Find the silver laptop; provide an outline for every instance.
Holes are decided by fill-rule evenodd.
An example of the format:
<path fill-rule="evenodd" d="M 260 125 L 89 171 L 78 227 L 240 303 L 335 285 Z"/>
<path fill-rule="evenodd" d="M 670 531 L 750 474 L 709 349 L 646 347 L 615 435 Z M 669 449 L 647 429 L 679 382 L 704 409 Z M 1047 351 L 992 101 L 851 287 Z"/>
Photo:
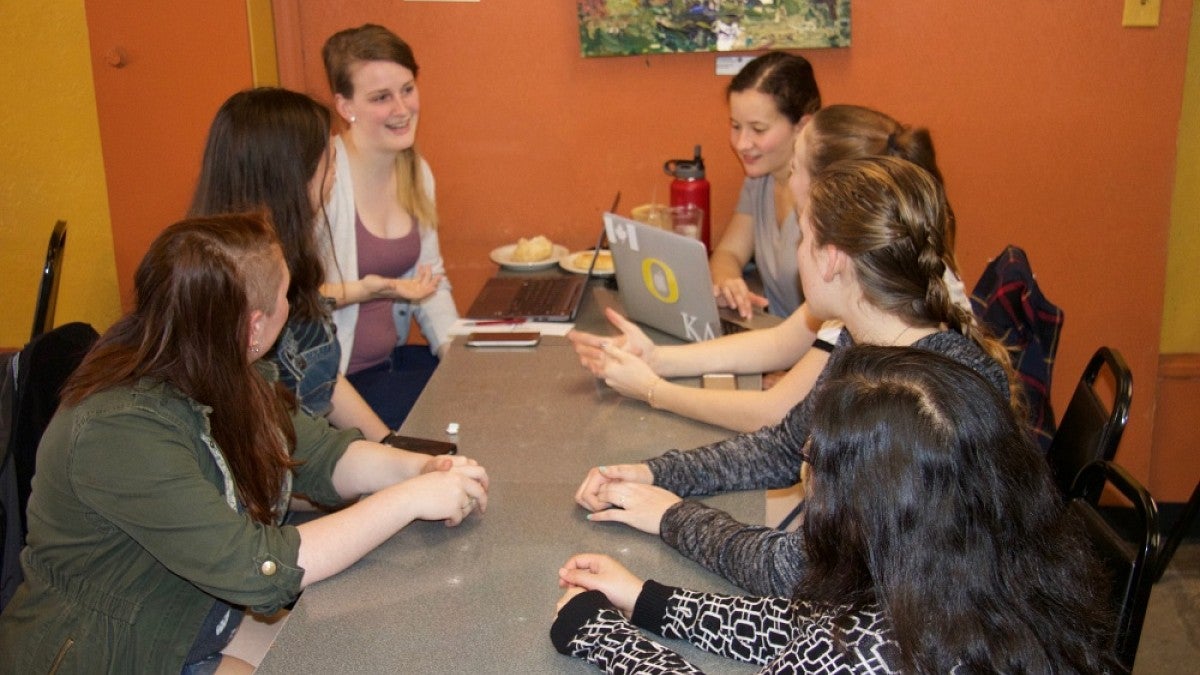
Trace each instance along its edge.
<path fill-rule="evenodd" d="M 756 311 L 750 319 L 743 319 L 735 311 L 718 307 L 712 292 L 712 284 L 705 247 L 700 241 L 607 212 L 604 219 L 621 301 L 629 318 L 690 342 L 711 339 L 729 333 L 778 325 L 782 318 Z"/>

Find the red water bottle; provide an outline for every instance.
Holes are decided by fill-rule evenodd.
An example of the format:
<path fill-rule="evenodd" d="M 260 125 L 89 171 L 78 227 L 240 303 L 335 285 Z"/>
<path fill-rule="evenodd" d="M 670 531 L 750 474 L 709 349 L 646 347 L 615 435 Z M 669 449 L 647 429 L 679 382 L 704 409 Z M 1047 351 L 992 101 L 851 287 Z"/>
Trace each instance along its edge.
<path fill-rule="evenodd" d="M 664 165 L 664 172 L 674 178 L 670 186 L 670 207 L 693 205 L 702 210 L 703 216 L 700 238 L 706 249 L 710 251 L 711 228 L 710 199 L 710 184 L 706 179 L 700 144 L 696 145 L 693 160 L 679 159 L 668 160 Z"/>

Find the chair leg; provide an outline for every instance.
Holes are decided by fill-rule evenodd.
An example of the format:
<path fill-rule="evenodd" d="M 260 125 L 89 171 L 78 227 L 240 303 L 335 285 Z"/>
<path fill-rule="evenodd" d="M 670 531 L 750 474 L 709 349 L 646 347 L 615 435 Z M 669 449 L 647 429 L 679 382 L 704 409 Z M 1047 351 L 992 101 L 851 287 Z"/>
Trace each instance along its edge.
<path fill-rule="evenodd" d="M 1173 526 L 1171 532 L 1164 540 L 1159 554 L 1154 579 L 1156 583 L 1162 577 L 1182 539 L 1186 534 L 1200 509 L 1200 483 L 1199 481 L 1189 501 Z"/>

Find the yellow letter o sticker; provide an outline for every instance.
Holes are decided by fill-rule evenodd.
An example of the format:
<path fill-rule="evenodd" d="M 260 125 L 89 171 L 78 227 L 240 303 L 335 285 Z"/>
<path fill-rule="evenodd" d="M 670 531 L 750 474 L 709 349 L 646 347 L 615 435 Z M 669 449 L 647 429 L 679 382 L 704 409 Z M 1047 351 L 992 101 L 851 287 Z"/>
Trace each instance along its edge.
<path fill-rule="evenodd" d="M 672 269 L 657 258 L 647 258 L 642 261 L 642 271 L 643 281 L 647 289 L 655 298 L 664 303 L 673 304 L 679 299 L 679 290 L 677 281 Z"/>

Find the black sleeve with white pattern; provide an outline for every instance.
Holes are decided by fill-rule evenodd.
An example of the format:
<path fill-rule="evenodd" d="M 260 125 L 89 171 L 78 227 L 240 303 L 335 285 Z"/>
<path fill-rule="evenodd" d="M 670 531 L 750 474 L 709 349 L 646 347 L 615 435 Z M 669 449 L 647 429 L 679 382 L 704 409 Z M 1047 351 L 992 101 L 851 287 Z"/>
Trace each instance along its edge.
<path fill-rule="evenodd" d="M 762 664 L 764 673 L 859 673 L 888 674 L 901 672 L 898 648 L 893 640 L 889 624 L 879 608 L 852 611 L 847 608 L 820 608 L 812 604 L 779 598 L 729 596 L 662 587 L 670 592 L 660 628 L 663 637 L 684 639 L 705 650 L 741 661 Z"/>
<path fill-rule="evenodd" d="M 610 606 L 604 595 L 598 591 L 590 591 L 576 596 L 561 609 L 551 631 L 552 640 L 560 653 L 581 658 L 601 668 L 605 673 L 624 674 L 632 673 L 659 674 L 687 673 L 702 674 L 700 670 L 687 662 L 675 652 L 647 638 Z"/>
<path fill-rule="evenodd" d="M 822 607 L 781 598 L 738 597 L 695 592 L 646 581 L 633 616 L 640 626 L 669 638 L 685 640 L 711 653 L 763 666 L 761 673 L 873 674 L 888 675 L 901 672 L 899 653 L 886 618 L 878 607 L 861 610 Z M 594 591 L 577 596 L 562 609 L 552 631 L 557 649 L 562 653 L 581 657 L 611 673 L 700 673 L 670 649 L 648 639 L 610 607 L 603 594 Z"/>

